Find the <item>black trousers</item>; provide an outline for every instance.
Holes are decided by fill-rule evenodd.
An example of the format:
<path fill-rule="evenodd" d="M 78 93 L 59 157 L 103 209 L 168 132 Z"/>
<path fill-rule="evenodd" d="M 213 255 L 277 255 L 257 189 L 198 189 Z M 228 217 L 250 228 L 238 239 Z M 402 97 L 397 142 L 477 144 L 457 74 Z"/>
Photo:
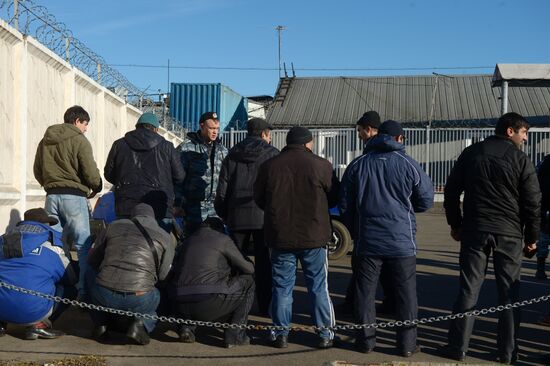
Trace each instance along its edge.
<path fill-rule="evenodd" d="M 376 322 L 375 295 L 380 273 L 382 266 L 386 266 L 394 285 L 393 290 L 395 300 L 397 320 L 412 320 L 417 318 L 418 312 L 416 285 L 416 256 L 409 257 L 387 258 L 362 256 L 355 258 L 356 280 L 356 297 L 354 306 L 356 322 L 360 324 L 371 324 Z M 398 351 L 405 352 L 413 351 L 417 344 L 417 330 L 416 326 L 396 328 Z M 362 343 L 372 350 L 376 344 L 375 328 L 366 328 L 357 330 L 356 343 Z"/>
<path fill-rule="evenodd" d="M 394 296 L 392 279 L 391 274 L 386 265 L 382 265 L 379 279 L 383 292 L 383 306 L 389 310 L 395 309 L 395 300 Z M 356 292 L 356 271 L 354 268 L 355 256 L 353 255 L 351 259 L 352 274 L 350 278 L 346 292 L 345 303 L 349 305 L 351 309 L 354 305 Z"/>
<path fill-rule="evenodd" d="M 251 236 L 254 243 L 254 255 L 256 294 L 260 313 L 264 315 L 268 314 L 270 307 L 272 291 L 272 278 L 271 263 L 269 249 L 265 244 L 263 229 L 259 230 L 232 231 L 232 236 L 235 242 L 241 251 L 243 251 L 248 247 Z"/>
<path fill-rule="evenodd" d="M 488 233 L 474 232 L 464 232 L 461 239 L 460 262 L 460 287 L 458 297 L 453 308 L 453 313 L 460 313 L 474 309 L 477 303 L 480 290 L 485 277 L 491 252 L 493 253 L 493 260 L 498 296 L 498 305 L 505 305 L 518 301 L 519 295 L 522 246 L 522 239 Z M 515 308 L 499 312 L 497 342 L 499 356 L 510 359 L 516 356 L 518 351 L 517 339 L 520 321 L 520 308 Z M 474 317 L 465 317 L 461 319 L 456 319 L 451 322 L 448 336 L 450 345 L 464 352 L 467 351 L 475 319 Z"/>
<path fill-rule="evenodd" d="M 248 317 L 254 298 L 254 281 L 252 275 L 241 275 L 236 279 L 240 284 L 240 291 L 230 294 L 214 294 L 206 300 L 195 302 L 176 302 L 174 305 L 174 312 L 176 316 L 188 319 L 202 321 L 215 321 L 228 322 L 234 324 L 246 324 Z M 225 342 L 231 344 L 241 342 L 245 337 L 247 332 L 243 329 L 225 329 Z M 185 326 L 194 332 L 196 326 Z"/>

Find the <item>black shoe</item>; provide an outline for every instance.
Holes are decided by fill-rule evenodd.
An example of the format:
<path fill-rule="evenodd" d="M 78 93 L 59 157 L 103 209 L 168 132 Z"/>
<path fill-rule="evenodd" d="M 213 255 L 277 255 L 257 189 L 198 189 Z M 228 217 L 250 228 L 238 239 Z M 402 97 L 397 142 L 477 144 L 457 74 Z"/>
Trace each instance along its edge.
<path fill-rule="evenodd" d="M 245 335 L 245 336 L 242 340 L 235 342 L 225 343 L 225 347 L 228 348 L 232 348 L 236 346 L 245 346 L 250 345 L 250 339 L 249 337 Z"/>
<path fill-rule="evenodd" d="M 417 345 L 413 350 L 409 351 L 402 351 L 401 355 L 404 357 L 408 357 L 406 358 L 413 356 L 413 355 L 418 353 L 422 351 L 421 350 L 420 346 Z"/>
<path fill-rule="evenodd" d="M 328 338 L 321 338 L 318 343 L 317 348 L 322 349 L 327 349 L 332 347 L 333 345 L 333 340 L 332 340 Z"/>
<path fill-rule="evenodd" d="M 150 338 L 148 333 L 144 326 L 142 319 L 135 319 L 132 323 L 128 329 L 126 335 L 129 340 L 139 345 L 146 345 L 150 343 Z"/>
<path fill-rule="evenodd" d="M 92 333 L 93 338 L 97 341 L 99 342 L 103 342 L 106 338 L 108 329 L 106 325 L 100 325 L 95 327 Z"/>
<path fill-rule="evenodd" d="M 0 337 L 5 335 L 6 333 L 7 325 L 8 324 L 4 322 L 0 322 Z"/>
<path fill-rule="evenodd" d="M 518 357 L 517 354 L 510 358 L 505 356 L 497 356 L 496 361 L 499 363 L 508 365 L 516 363 L 518 361 Z"/>
<path fill-rule="evenodd" d="M 47 327 L 42 321 L 32 326 L 27 327 L 25 331 L 25 340 L 35 340 L 39 338 L 48 339 L 53 339 L 58 338 L 66 334 L 64 332 Z"/>
<path fill-rule="evenodd" d="M 464 361 L 466 357 L 466 353 L 461 351 L 458 349 L 452 346 L 447 344 L 448 345 L 442 345 L 437 348 L 439 354 L 446 358 L 452 359 L 457 361 L 462 362 Z"/>
<path fill-rule="evenodd" d="M 185 326 L 182 326 L 179 333 L 179 338 L 180 342 L 185 343 L 194 343 L 195 341 L 195 335 L 192 329 L 189 328 Z"/>
<path fill-rule="evenodd" d="M 371 353 L 373 350 L 373 348 L 371 348 L 366 344 L 362 342 L 355 342 L 354 344 L 354 348 L 359 352 L 367 354 Z"/>
<path fill-rule="evenodd" d="M 278 335 L 272 343 L 273 347 L 278 348 L 287 348 L 288 346 L 288 336 L 282 335 Z"/>

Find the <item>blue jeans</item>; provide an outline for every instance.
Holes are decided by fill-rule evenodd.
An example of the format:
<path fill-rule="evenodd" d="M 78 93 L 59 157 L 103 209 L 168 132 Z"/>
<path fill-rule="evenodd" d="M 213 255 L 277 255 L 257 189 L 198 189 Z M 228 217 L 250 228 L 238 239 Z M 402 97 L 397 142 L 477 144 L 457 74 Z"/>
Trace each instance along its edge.
<path fill-rule="evenodd" d="M 314 248 L 294 251 L 273 249 L 271 253 L 272 271 L 272 317 L 274 325 L 289 327 L 291 322 L 292 315 L 293 289 L 295 284 L 297 259 L 301 263 L 312 308 L 311 314 L 315 325 L 319 327 L 335 325 L 334 309 L 329 295 L 327 278 L 328 274 L 328 263 L 327 250 L 323 248 Z M 318 333 L 323 338 L 334 339 L 334 332 L 328 329 L 324 329 Z M 283 330 L 272 331 L 272 336 L 288 335 L 289 329 Z"/>
<path fill-rule="evenodd" d="M 69 245 L 73 243 L 77 251 L 78 262 L 80 270 L 79 275 L 79 281 L 77 285 L 78 292 L 82 296 L 86 293 L 85 278 L 88 269 L 87 260 L 88 253 L 91 246 L 90 219 L 88 200 L 84 197 L 67 194 L 52 194 L 46 196 L 45 209 L 49 215 L 56 217 L 59 223 L 52 228 L 63 232 L 63 238 Z"/>
<path fill-rule="evenodd" d="M 89 276 L 89 282 L 93 284 L 89 287 L 92 303 L 97 305 L 144 314 L 156 315 L 156 310 L 160 302 L 160 294 L 158 289 L 154 288 L 150 291 L 140 295 L 133 293 L 125 293 L 112 290 L 97 284 Z M 107 325 L 109 317 L 108 313 L 97 311 L 91 311 L 91 315 L 94 326 Z M 156 324 L 156 320 L 146 319 L 142 319 L 146 329 L 150 334 L 154 329 Z"/>
<path fill-rule="evenodd" d="M 537 258 L 547 258 L 549 253 L 550 238 L 550 234 L 545 233 L 541 231 L 540 233 L 539 240 L 537 244 L 537 255 L 536 253 Z"/>

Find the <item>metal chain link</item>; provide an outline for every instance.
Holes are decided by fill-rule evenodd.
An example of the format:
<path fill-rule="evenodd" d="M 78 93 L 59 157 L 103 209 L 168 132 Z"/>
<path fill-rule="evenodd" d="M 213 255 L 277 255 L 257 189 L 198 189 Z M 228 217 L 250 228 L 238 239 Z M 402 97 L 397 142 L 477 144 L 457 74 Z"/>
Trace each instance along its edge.
<path fill-rule="evenodd" d="M 550 300 L 550 294 L 536 298 L 516 302 L 512 304 L 501 305 L 479 310 L 475 310 L 454 314 L 410 320 L 365 324 L 350 324 L 318 327 L 316 326 L 292 326 L 288 327 L 271 325 L 234 324 L 217 322 L 199 321 L 172 317 L 144 314 L 101 306 L 51 295 L 20 287 L 0 281 L 0 286 L 15 291 L 47 299 L 51 301 L 93 310 L 101 311 L 113 314 L 132 317 L 136 317 L 170 323 L 174 323 L 195 326 L 209 327 L 225 329 L 268 330 L 291 330 L 295 331 L 306 330 L 312 330 L 316 331 L 327 330 L 348 330 L 365 329 L 369 328 L 378 329 L 416 326 L 420 324 L 426 324 L 466 317 L 473 316 L 485 315 L 502 311 L 534 304 Z"/>

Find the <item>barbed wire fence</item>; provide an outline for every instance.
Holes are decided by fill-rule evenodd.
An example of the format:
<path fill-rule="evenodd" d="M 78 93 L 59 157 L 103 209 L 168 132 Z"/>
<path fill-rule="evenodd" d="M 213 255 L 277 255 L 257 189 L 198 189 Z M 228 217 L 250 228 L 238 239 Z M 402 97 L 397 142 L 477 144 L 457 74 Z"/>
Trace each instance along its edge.
<path fill-rule="evenodd" d="M 23 34 L 32 36 L 45 46 L 69 63 L 74 66 L 99 83 L 126 100 L 130 98 L 142 98 L 144 93 L 117 70 L 109 66 L 105 59 L 85 45 L 82 41 L 75 37 L 71 30 L 63 23 L 57 20 L 55 16 L 49 12 L 47 8 L 37 4 L 31 0 L 0 0 L 0 17 L 5 19 L 8 24 L 15 28 Z"/>

